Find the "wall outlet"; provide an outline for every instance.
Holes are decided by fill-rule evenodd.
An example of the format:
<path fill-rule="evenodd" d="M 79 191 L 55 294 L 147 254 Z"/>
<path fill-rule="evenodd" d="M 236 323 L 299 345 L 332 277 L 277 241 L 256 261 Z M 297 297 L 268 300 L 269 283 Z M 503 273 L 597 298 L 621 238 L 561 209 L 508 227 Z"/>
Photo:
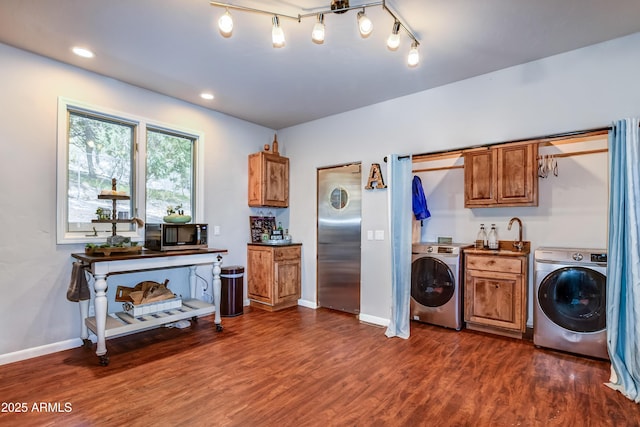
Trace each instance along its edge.
<path fill-rule="evenodd" d="M 91 302 L 89 305 L 88 316 L 90 317 L 94 317 L 95 315 L 95 308 L 93 304 Z"/>

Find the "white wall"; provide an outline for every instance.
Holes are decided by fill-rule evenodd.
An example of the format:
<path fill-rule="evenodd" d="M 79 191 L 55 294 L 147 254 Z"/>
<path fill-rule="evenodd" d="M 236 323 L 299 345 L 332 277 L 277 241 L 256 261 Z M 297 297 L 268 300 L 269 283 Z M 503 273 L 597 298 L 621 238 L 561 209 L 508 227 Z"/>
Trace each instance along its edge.
<path fill-rule="evenodd" d="M 279 140 L 288 144 L 292 172 L 290 218 L 290 233 L 303 243 L 303 283 L 302 298 L 312 305 L 316 302 L 315 198 L 316 168 L 361 160 L 365 173 L 373 162 L 383 164 L 383 157 L 389 153 L 418 154 L 607 126 L 614 120 L 640 114 L 640 87 L 637 83 L 637 71 L 640 67 L 640 33 L 630 36 L 485 75 L 279 131 Z M 509 208 L 465 210 L 462 205 L 462 170 L 449 170 L 445 180 L 431 175 L 424 180 L 434 217 L 427 227 L 429 236 L 448 235 L 459 241 L 473 241 L 481 222 L 499 224 L 503 238 L 510 238 L 505 226 L 511 217 L 518 216 L 524 221 L 526 239 L 534 245 L 597 247 L 606 247 L 606 155 L 568 157 L 560 160 L 560 177 L 540 180 L 540 208 Z M 363 192 L 361 316 L 365 319 L 388 319 L 390 315 L 390 251 L 388 235 L 386 190 L 365 191 Z M 366 241 L 366 230 L 387 229 L 385 241 Z M 419 66 L 429 67 L 428 56 Z"/>
<path fill-rule="evenodd" d="M 249 239 L 247 196 L 247 155 L 258 150 L 273 139 L 272 130 L 135 87 L 67 65 L 0 44 L 0 86 L 2 95 L 0 121 L 0 220 L 3 229 L 0 248 L 0 363 L 23 357 L 15 353 L 25 351 L 37 354 L 51 350 L 77 345 L 80 333 L 79 311 L 76 304 L 67 301 L 65 297 L 71 270 L 71 253 L 84 251 L 83 245 L 56 245 L 56 166 L 57 104 L 59 96 L 181 127 L 203 131 L 205 135 L 205 216 L 202 221 L 221 227 L 221 236 L 212 236 L 210 246 L 229 249 L 222 265 L 246 265 L 246 244 Z M 119 275 L 109 279 L 110 292 L 114 293 L 116 284 L 136 284 L 138 277 Z M 211 277 L 211 267 L 198 272 L 204 277 Z M 180 273 L 172 272 L 172 282 L 177 283 Z"/>

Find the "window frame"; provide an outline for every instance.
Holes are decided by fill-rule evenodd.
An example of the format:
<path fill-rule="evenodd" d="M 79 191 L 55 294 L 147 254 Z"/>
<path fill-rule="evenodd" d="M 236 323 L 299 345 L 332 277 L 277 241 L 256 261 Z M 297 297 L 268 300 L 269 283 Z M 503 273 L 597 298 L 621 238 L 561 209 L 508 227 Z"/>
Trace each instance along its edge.
<path fill-rule="evenodd" d="M 131 215 L 140 218 L 146 218 L 146 151 L 147 129 L 164 132 L 186 137 L 194 140 L 193 155 L 194 180 L 192 223 L 201 222 L 204 214 L 204 133 L 173 124 L 169 124 L 128 113 L 124 113 L 107 108 L 63 97 L 58 97 L 57 138 L 56 206 L 56 232 L 57 244 L 104 243 L 107 236 L 85 236 L 86 232 L 68 232 L 68 205 L 69 117 L 70 111 L 92 115 L 98 117 L 133 125 L 134 129 L 134 158 L 132 163 L 133 189 L 131 193 L 134 211 Z M 119 232 L 119 234 L 134 240 L 144 241 L 144 226 L 136 228 L 130 232 Z"/>

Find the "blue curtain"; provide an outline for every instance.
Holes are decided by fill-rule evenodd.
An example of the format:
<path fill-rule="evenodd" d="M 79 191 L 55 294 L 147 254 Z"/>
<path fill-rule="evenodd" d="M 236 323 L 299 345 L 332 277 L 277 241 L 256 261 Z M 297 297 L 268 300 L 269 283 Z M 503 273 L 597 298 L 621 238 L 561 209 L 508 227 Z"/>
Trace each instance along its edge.
<path fill-rule="evenodd" d="M 640 134 L 638 118 L 616 121 L 609 134 L 609 160 L 610 182 L 608 263 L 607 274 L 607 341 L 611 364 L 611 377 L 608 386 L 619 391 L 634 402 L 640 402 L 640 213 Z"/>
<path fill-rule="evenodd" d="M 410 332 L 410 313 L 411 271 L 412 209 L 412 160 L 410 156 L 401 158 L 397 155 L 389 155 L 388 160 L 388 167 L 389 183 L 388 200 L 392 265 L 392 302 L 390 323 L 385 333 L 386 337 L 394 337 L 409 338 Z"/>

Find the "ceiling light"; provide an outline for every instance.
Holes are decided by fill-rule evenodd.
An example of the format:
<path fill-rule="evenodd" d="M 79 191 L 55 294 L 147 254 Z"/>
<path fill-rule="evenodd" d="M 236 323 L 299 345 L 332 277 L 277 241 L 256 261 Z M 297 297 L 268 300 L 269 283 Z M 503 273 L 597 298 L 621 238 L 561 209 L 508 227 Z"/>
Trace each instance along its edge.
<path fill-rule="evenodd" d="M 227 9 L 225 13 L 219 18 L 218 23 L 218 27 L 222 35 L 226 37 L 230 37 L 232 33 L 233 27 L 233 20 L 231 15 Z"/>
<path fill-rule="evenodd" d="M 373 27 L 372 21 L 367 17 L 363 9 L 361 12 L 358 12 L 357 17 L 358 26 L 360 33 L 362 37 L 367 37 L 371 34 Z"/>
<path fill-rule="evenodd" d="M 273 47 L 279 48 L 285 46 L 285 40 L 284 33 L 282 29 L 279 24 L 279 17 L 274 15 L 272 20 L 273 24 L 272 33 L 272 39 Z"/>
<path fill-rule="evenodd" d="M 301 22 L 303 18 L 316 17 L 316 22 L 312 31 L 312 41 L 317 44 L 323 44 L 325 37 L 324 14 L 330 13 L 338 15 L 354 10 L 358 10 L 357 17 L 358 29 L 362 37 L 366 38 L 372 33 L 373 23 L 367 16 L 365 12 L 367 8 L 379 6 L 393 18 L 394 24 L 392 31 L 387 40 L 387 45 L 390 50 L 396 50 L 400 44 L 400 29 L 406 32 L 409 38 L 413 41 L 408 60 L 409 66 L 414 67 L 418 64 L 420 58 L 416 47 L 420 44 L 417 37 L 412 31 L 387 4 L 385 0 L 374 1 L 350 7 L 348 0 L 331 0 L 329 8 L 324 10 L 316 9 L 312 12 L 308 12 L 303 9 L 296 15 L 285 14 L 274 11 L 244 6 L 235 5 L 230 3 L 214 1 L 208 1 L 212 6 L 226 8 L 225 13 L 218 21 L 219 29 L 223 36 L 230 37 L 233 25 L 230 13 L 230 9 L 267 15 L 271 16 L 273 21 L 272 34 L 273 47 L 279 48 L 285 45 L 284 33 L 280 25 L 280 19 L 289 19 Z"/>
<path fill-rule="evenodd" d="M 312 32 L 312 39 L 315 43 L 320 44 L 324 43 L 325 36 L 325 32 L 324 17 L 323 13 L 317 13 L 317 21 L 314 26 Z"/>
<path fill-rule="evenodd" d="M 95 56 L 93 52 L 88 49 L 80 47 L 73 47 L 72 49 L 73 53 L 81 57 L 86 58 L 92 58 Z"/>
<path fill-rule="evenodd" d="M 417 41 L 413 41 L 408 56 L 408 60 L 407 62 L 410 67 L 414 67 L 418 65 L 419 61 L 419 55 L 418 48 L 417 50 L 418 45 Z"/>
<path fill-rule="evenodd" d="M 210 100 L 214 99 L 214 95 L 213 94 L 204 92 L 205 93 L 201 93 L 200 96 L 201 98 L 206 100 Z"/>
<path fill-rule="evenodd" d="M 400 44 L 400 35 L 399 37 L 400 22 L 396 20 L 394 23 L 392 31 L 387 40 L 387 46 L 389 49 L 394 51 L 397 50 Z"/>

